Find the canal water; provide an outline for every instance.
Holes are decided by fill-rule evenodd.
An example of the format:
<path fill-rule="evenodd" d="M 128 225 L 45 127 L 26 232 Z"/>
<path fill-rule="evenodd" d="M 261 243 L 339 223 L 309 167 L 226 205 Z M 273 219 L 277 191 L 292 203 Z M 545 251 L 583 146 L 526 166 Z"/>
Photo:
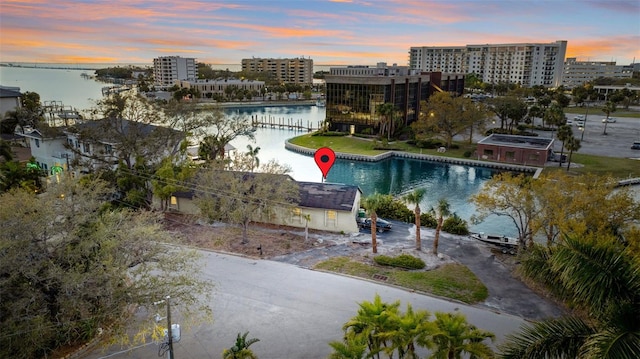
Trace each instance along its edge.
<path fill-rule="evenodd" d="M 451 210 L 468 221 L 475 212 L 475 207 L 469 201 L 470 196 L 477 193 L 494 172 L 488 169 L 477 167 L 453 165 L 406 159 L 393 158 L 374 163 L 339 160 L 334 164 L 327 177 L 327 182 L 342 183 L 360 186 L 364 196 L 377 192 L 399 196 L 419 187 L 425 188 L 428 192 L 421 206 L 424 212 L 434 206 L 440 198 L 445 198 L 451 204 Z M 76 107 L 81 110 L 90 108 L 96 99 L 101 99 L 101 89 L 104 84 L 91 80 L 85 80 L 80 76 L 84 71 L 80 70 L 32 69 L 0 67 L 0 85 L 20 87 L 22 92 L 31 91 L 39 93 L 42 101 L 60 101 L 65 105 Z M 307 132 L 264 127 L 257 129 L 255 143 L 244 138 L 235 139 L 232 143 L 240 152 L 247 151 L 247 145 L 260 147 L 258 157 L 262 164 L 272 159 L 290 166 L 292 177 L 299 181 L 321 182 L 322 176 L 313 158 L 286 150 L 283 145 L 287 139 Z M 262 122 L 285 123 L 297 123 L 314 127 L 325 118 L 325 109 L 314 106 L 293 106 L 225 109 L 227 113 L 251 117 Z M 478 225 L 469 224 L 472 230 L 513 236 L 517 234 L 515 227 L 507 218 L 493 217 Z"/>

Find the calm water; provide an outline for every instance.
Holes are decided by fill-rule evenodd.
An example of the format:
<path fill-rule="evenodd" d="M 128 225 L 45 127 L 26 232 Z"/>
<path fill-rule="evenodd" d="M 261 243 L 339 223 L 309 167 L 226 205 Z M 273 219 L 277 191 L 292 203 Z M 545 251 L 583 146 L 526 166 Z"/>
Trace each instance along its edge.
<path fill-rule="evenodd" d="M 435 205 L 440 198 L 446 198 L 451 205 L 451 210 L 463 218 L 468 220 L 476 209 L 468 200 L 491 176 L 493 172 L 489 169 L 451 165 L 404 159 L 389 159 L 376 163 L 337 160 L 327 176 L 327 181 L 357 185 L 361 188 L 365 196 L 375 192 L 399 195 L 406 193 L 417 187 L 427 188 L 427 195 L 420 207 L 425 211 Z M 91 80 L 86 80 L 81 77 L 83 70 L 61 70 L 0 67 L 0 85 L 20 87 L 22 92 L 31 91 L 39 93 L 42 101 L 62 101 L 64 105 L 72 106 L 80 110 L 88 109 L 93 106 L 94 101 L 101 98 L 101 89 L 105 84 Z M 284 149 L 284 140 L 305 133 L 286 130 L 267 128 L 259 128 L 256 133 L 256 141 L 252 142 L 244 138 L 233 140 L 232 145 L 242 152 L 247 150 L 246 145 L 260 146 L 258 156 L 262 164 L 273 158 L 292 167 L 292 175 L 296 180 L 318 182 L 322 180 L 322 176 L 312 157 L 298 154 Z M 305 125 L 309 123 L 316 127 L 318 122 L 324 120 L 325 110 L 314 106 L 288 106 L 279 107 L 228 109 L 227 112 L 240 114 L 264 120 L 301 122 Z M 478 225 L 471 225 L 472 230 L 511 235 L 516 234 L 514 225 L 505 218 L 494 217 Z"/>

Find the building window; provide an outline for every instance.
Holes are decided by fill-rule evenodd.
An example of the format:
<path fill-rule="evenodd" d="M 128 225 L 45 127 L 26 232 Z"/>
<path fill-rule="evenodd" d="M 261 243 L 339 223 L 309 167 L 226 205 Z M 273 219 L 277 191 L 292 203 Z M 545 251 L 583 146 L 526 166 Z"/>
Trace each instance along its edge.
<path fill-rule="evenodd" d="M 483 154 L 485 156 L 492 157 L 493 155 L 493 150 L 491 149 L 484 149 Z"/>
<path fill-rule="evenodd" d="M 301 209 L 299 208 L 294 208 L 292 211 L 292 219 L 296 221 L 301 222 L 302 220 L 302 216 Z"/>
<path fill-rule="evenodd" d="M 538 161 L 539 159 L 539 154 L 535 153 L 531 153 L 533 154 L 529 154 L 529 160 L 532 161 Z"/>
<path fill-rule="evenodd" d="M 40 147 L 40 143 L 39 139 L 35 139 L 35 144 L 38 149 Z"/>
<path fill-rule="evenodd" d="M 337 212 L 332 210 L 328 210 L 325 212 L 326 222 L 327 225 L 332 224 L 335 226 L 337 223 Z"/>
<path fill-rule="evenodd" d="M 509 160 L 515 160 L 515 151 L 506 151 L 505 156 L 506 159 Z"/>
<path fill-rule="evenodd" d="M 84 147 L 83 151 L 86 153 L 90 153 L 90 144 L 86 142 L 84 144 L 83 142 L 83 147 Z"/>

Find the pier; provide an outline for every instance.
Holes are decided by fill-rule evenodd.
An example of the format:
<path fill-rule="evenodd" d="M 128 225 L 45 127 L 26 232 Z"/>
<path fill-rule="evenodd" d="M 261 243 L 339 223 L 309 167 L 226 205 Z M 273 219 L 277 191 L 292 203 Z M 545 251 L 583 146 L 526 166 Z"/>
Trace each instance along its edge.
<path fill-rule="evenodd" d="M 266 117 L 258 118 L 258 116 L 251 116 L 251 122 L 253 127 L 264 127 L 283 129 L 289 130 L 300 131 L 312 132 L 321 128 L 322 126 L 321 120 L 316 124 L 315 124 L 307 120 L 306 122 L 301 119 L 297 119 L 271 116 Z"/>

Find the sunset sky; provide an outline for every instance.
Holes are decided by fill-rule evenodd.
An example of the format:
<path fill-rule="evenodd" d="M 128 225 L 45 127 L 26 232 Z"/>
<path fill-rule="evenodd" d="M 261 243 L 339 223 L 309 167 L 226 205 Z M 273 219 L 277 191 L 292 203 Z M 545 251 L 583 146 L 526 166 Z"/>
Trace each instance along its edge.
<path fill-rule="evenodd" d="M 573 1 L 569 0 L 465 0 L 432 1 L 410 0 L 252 0 L 217 1 L 195 0 L 110 0 L 88 1 L 50 0 L 0 0 L 0 62 L 107 63 L 151 63 L 154 57 L 172 55 L 195 57 L 198 61 L 213 64 L 239 64 L 242 58 L 259 57 L 287 58 L 304 57 L 313 59 L 315 64 L 357 64 L 368 65 L 380 62 L 407 64 L 409 48 L 413 46 L 461 46 L 469 44 L 493 44 L 568 41 L 567 57 L 576 57 L 580 60 L 615 61 L 620 65 L 630 64 L 633 60 L 640 61 L 640 0 Z"/>

